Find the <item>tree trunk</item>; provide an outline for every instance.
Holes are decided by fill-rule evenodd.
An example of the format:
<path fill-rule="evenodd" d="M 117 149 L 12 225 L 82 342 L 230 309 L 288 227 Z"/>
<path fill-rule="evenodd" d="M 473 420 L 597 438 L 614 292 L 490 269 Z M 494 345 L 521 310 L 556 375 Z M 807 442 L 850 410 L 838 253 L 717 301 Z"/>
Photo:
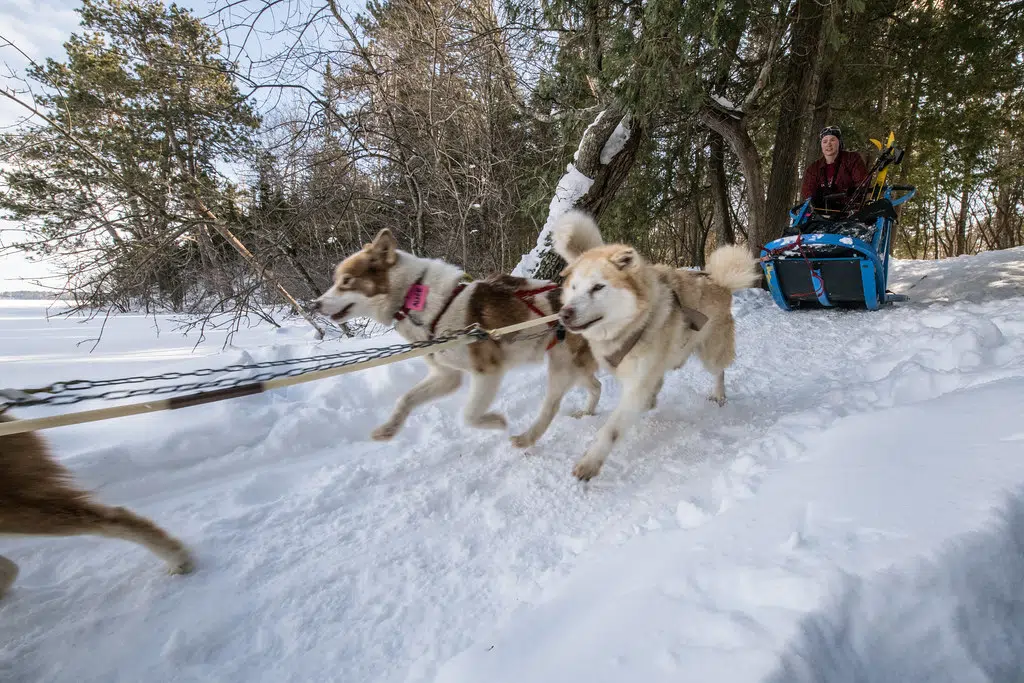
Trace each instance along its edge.
<path fill-rule="evenodd" d="M 965 173 L 965 177 L 960 200 L 960 206 L 958 214 L 954 244 L 955 256 L 963 255 L 967 253 L 967 228 L 968 208 L 970 196 L 969 179 L 969 175 Z"/>
<path fill-rule="evenodd" d="M 719 133 L 738 157 L 746 186 L 749 218 L 747 231 L 749 248 L 756 253 L 765 242 L 763 236 L 769 233 L 765 217 L 765 196 L 762 163 L 755 145 L 746 129 L 744 118 L 734 116 L 729 113 L 720 111 L 709 106 L 705 106 L 698 112 L 702 123 L 715 132 Z"/>
<path fill-rule="evenodd" d="M 714 204 L 713 221 L 717 246 L 735 243 L 735 236 L 732 223 L 728 191 L 728 179 L 726 175 L 724 163 L 725 141 L 719 133 L 713 131 L 709 132 L 710 153 L 709 176 L 712 197 Z"/>
<path fill-rule="evenodd" d="M 808 127 L 807 146 L 804 161 L 804 167 L 808 166 L 821 156 L 820 142 L 817 133 L 826 126 L 831 114 L 830 101 L 835 80 L 835 73 L 836 65 L 834 59 L 826 58 L 821 65 L 820 71 L 815 90 L 815 95 L 810 114 L 810 123 Z"/>
<path fill-rule="evenodd" d="M 764 222 L 759 230 L 751 238 L 759 247 L 780 235 L 787 221 L 787 213 L 795 197 L 795 168 L 799 153 L 804 147 L 802 137 L 803 123 L 808 107 L 810 86 L 820 54 L 819 43 L 823 39 L 824 15 L 822 5 L 816 0 L 797 0 L 797 18 L 793 28 L 792 44 L 782 93 L 772 157 L 771 173 L 766 200 Z"/>
<path fill-rule="evenodd" d="M 199 225 L 194 232 L 199 248 L 200 255 L 209 284 L 221 297 L 223 303 L 231 300 L 234 296 L 232 284 L 214 244 L 208 228 L 204 225 Z"/>

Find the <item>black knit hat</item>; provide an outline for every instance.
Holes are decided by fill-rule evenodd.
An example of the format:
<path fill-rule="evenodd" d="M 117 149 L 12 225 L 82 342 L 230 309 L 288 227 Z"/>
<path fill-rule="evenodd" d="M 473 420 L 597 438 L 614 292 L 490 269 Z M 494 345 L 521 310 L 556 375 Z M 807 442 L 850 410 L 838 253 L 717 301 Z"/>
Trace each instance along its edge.
<path fill-rule="evenodd" d="M 842 136 L 841 129 L 837 126 L 827 126 L 819 131 L 819 141 L 823 139 L 826 136 L 831 135 L 837 137 L 842 144 Z"/>

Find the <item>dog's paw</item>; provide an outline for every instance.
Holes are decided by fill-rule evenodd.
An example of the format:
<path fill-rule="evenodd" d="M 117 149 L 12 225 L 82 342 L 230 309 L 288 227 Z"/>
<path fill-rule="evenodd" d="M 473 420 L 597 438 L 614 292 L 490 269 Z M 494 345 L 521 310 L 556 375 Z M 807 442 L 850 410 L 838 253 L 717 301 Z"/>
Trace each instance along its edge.
<path fill-rule="evenodd" d="M 0 556 L 0 599 L 4 596 L 15 581 L 19 573 L 19 567 L 12 561 L 3 556 Z"/>
<path fill-rule="evenodd" d="M 526 448 L 535 444 L 538 439 L 528 431 L 528 432 L 510 437 L 510 441 L 515 448 Z"/>
<path fill-rule="evenodd" d="M 168 562 L 167 572 L 172 575 L 183 575 L 192 573 L 195 569 L 196 564 L 194 558 L 188 550 L 182 550 L 179 556 Z"/>
<path fill-rule="evenodd" d="M 573 475 L 578 479 L 582 481 L 588 481 L 597 475 L 601 470 L 603 463 L 602 461 L 585 457 L 577 462 L 573 470 Z"/>
<path fill-rule="evenodd" d="M 394 437 L 399 430 L 399 426 L 389 423 L 387 423 L 378 427 L 371 432 L 371 438 L 376 441 L 388 441 Z"/>
<path fill-rule="evenodd" d="M 502 430 L 507 427 L 507 421 L 505 417 L 499 413 L 487 413 L 474 420 L 471 424 L 472 426 L 485 429 L 495 429 Z"/>
<path fill-rule="evenodd" d="M 727 400 L 725 396 L 708 395 L 708 400 L 720 406 L 724 406 L 726 404 Z"/>

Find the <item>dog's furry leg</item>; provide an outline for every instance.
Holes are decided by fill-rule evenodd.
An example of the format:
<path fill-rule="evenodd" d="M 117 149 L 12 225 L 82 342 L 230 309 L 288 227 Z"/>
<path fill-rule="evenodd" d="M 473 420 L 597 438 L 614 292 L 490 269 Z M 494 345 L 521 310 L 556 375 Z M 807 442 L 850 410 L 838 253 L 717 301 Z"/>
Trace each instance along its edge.
<path fill-rule="evenodd" d="M 607 422 L 599 430 L 594 441 L 574 467 L 573 474 L 579 479 L 586 481 L 597 475 L 615 443 L 622 438 L 647 408 L 663 376 L 665 369 L 662 359 L 657 359 L 648 370 L 626 386 L 622 398 Z"/>
<path fill-rule="evenodd" d="M 455 392 L 461 384 L 462 376 L 461 371 L 442 366 L 428 359 L 429 372 L 427 376 L 402 396 L 397 402 L 387 422 L 373 430 L 371 435 L 374 440 L 383 441 L 389 440 L 397 434 L 412 411 L 418 406 L 430 401 Z"/>
<path fill-rule="evenodd" d="M 59 501 L 49 500 L 38 502 L 28 499 L 19 501 L 16 515 L 11 515 L 0 527 L 0 533 L 55 536 L 96 535 L 130 541 L 144 546 L 167 563 L 171 573 L 188 573 L 194 568 L 194 561 L 186 546 L 150 520 L 122 507 L 111 507 L 82 498 Z"/>
<path fill-rule="evenodd" d="M 540 413 L 531 427 L 525 433 L 511 437 L 512 444 L 517 447 L 523 448 L 533 445 L 545 432 L 557 413 L 564 395 L 572 386 L 574 382 L 572 371 L 567 368 L 558 368 L 553 361 L 549 361 L 548 368 L 548 379 L 547 392 Z"/>
<path fill-rule="evenodd" d="M 600 380 L 593 374 L 588 374 L 577 380 L 577 384 L 582 386 L 588 391 L 588 401 L 586 407 L 582 410 L 573 412 L 571 417 L 578 418 L 586 416 L 594 415 L 602 393 L 602 386 Z"/>
<path fill-rule="evenodd" d="M 470 391 L 464 411 L 464 419 L 469 426 L 487 429 L 504 429 L 508 426 L 505 417 L 499 413 L 488 411 L 498 391 L 503 375 L 501 371 L 494 370 L 490 372 L 482 373 L 475 372 L 471 374 L 471 380 Z"/>
<path fill-rule="evenodd" d="M 718 370 L 715 374 L 715 388 L 709 399 L 721 406 L 726 403 L 725 388 L 725 371 L 724 370 Z"/>
<path fill-rule="evenodd" d="M 658 379 L 658 381 L 648 401 L 647 406 L 648 411 L 655 409 L 657 405 L 657 399 L 660 392 L 663 387 L 663 377 Z"/>
<path fill-rule="evenodd" d="M 0 554 L 0 599 L 2 599 L 16 579 L 19 572 L 18 566 L 12 561 Z"/>

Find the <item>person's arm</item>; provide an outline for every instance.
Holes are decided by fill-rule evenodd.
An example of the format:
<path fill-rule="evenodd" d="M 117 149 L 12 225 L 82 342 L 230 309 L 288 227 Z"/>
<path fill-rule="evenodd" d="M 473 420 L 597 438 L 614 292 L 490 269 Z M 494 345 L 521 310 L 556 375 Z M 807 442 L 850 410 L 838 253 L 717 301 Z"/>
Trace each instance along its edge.
<path fill-rule="evenodd" d="M 801 199 L 805 200 L 813 194 L 815 190 L 816 180 L 817 175 L 814 171 L 817 164 L 813 163 L 806 168 L 801 188 Z"/>

